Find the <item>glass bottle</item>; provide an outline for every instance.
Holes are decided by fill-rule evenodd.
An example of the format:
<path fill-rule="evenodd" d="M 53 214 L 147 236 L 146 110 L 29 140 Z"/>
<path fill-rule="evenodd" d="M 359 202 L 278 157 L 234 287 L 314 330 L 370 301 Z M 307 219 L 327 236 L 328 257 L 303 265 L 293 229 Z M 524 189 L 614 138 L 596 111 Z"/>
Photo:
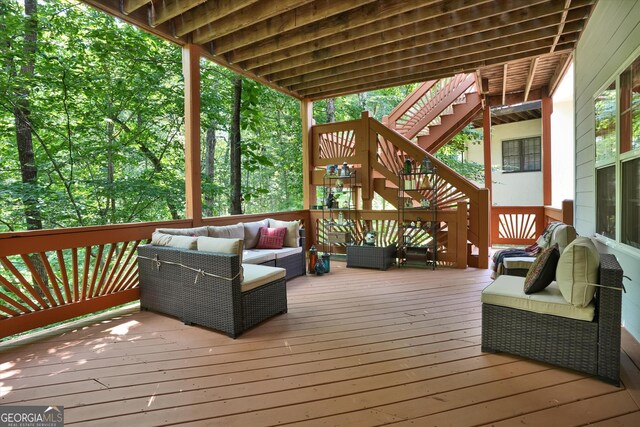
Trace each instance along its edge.
<path fill-rule="evenodd" d="M 316 245 L 312 245 L 309 251 L 309 258 L 308 273 L 311 274 L 315 274 L 317 261 L 318 261 L 318 252 L 315 246 Z"/>

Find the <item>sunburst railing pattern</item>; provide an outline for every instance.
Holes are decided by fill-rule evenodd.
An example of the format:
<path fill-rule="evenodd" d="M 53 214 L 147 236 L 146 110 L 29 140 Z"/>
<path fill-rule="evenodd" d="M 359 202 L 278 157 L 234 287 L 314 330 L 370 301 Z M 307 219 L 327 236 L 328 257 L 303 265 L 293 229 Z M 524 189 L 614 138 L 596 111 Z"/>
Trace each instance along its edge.
<path fill-rule="evenodd" d="M 545 222 L 544 207 L 530 206 L 532 207 L 510 206 L 492 207 L 492 243 L 497 244 L 511 244 L 528 245 L 534 243 L 544 228 Z"/>

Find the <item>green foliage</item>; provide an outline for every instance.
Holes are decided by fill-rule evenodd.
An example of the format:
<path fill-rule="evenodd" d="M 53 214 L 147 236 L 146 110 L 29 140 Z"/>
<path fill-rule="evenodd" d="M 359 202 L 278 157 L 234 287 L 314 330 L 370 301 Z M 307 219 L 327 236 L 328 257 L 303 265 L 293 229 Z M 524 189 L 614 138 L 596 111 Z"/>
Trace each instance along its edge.
<path fill-rule="evenodd" d="M 439 149 L 435 156 L 444 163 L 465 177 L 479 183 L 484 183 L 484 167 L 481 163 L 465 161 L 464 154 L 469 145 L 476 145 L 481 143 L 482 139 L 482 131 L 475 129 L 470 125 L 461 130 L 462 131 L 452 138 L 450 142 Z"/>
<path fill-rule="evenodd" d="M 0 3 L 0 135 L 0 204 L 0 231 L 26 229 L 22 202 L 24 194 L 32 194 L 41 212 L 45 228 L 171 219 L 184 216 L 184 97 L 180 48 L 137 29 L 83 4 L 70 0 L 52 0 L 38 4 L 38 35 L 34 76 L 29 78 L 20 72 L 23 60 L 24 9 L 19 0 L 5 0 Z M 242 107 L 243 192 L 246 212 L 295 209 L 302 206 L 301 139 L 298 101 L 248 80 L 244 84 Z M 216 129 L 215 172 L 213 179 L 203 178 L 203 198 L 212 200 L 211 213 L 224 216 L 229 206 L 228 134 L 229 130 L 233 73 L 208 61 L 202 60 L 202 128 L 203 142 L 208 128 Z M 21 183 L 13 113 L 22 88 L 29 88 L 30 118 L 38 175 L 37 184 L 28 186 Z"/>

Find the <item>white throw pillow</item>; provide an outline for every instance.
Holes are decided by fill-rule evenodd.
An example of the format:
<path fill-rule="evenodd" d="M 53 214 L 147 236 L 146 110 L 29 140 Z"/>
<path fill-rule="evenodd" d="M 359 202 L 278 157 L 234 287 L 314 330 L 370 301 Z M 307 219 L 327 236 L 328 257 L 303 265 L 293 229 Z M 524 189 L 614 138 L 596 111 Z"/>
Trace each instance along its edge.
<path fill-rule="evenodd" d="M 244 239 L 245 233 L 242 223 L 237 224 L 224 226 L 208 226 L 208 237 L 220 238 L 233 239 Z"/>
<path fill-rule="evenodd" d="M 158 246 L 163 246 L 187 249 L 195 250 L 197 246 L 197 237 L 188 236 L 180 235 L 173 235 L 155 231 L 152 235 L 152 239 L 151 244 Z"/>
<path fill-rule="evenodd" d="M 600 260 L 598 252 L 592 241 L 586 237 L 578 237 L 564 249 L 560 257 L 556 271 L 556 281 L 561 292 L 566 301 L 577 307 L 586 307 L 592 299 L 596 291 L 596 287 L 590 284 L 597 284 L 599 280 L 599 266 Z"/>
<path fill-rule="evenodd" d="M 284 246 L 289 247 L 299 247 L 300 245 L 299 233 L 300 225 L 298 221 L 281 221 L 273 219 L 269 219 L 269 228 L 286 228 L 286 231 L 284 239 Z"/>
<path fill-rule="evenodd" d="M 269 223 L 267 219 L 259 221 L 242 223 L 240 223 L 244 228 L 244 245 L 245 249 L 250 249 L 254 248 L 257 244 L 259 240 L 259 233 L 260 227 L 269 227 Z"/>

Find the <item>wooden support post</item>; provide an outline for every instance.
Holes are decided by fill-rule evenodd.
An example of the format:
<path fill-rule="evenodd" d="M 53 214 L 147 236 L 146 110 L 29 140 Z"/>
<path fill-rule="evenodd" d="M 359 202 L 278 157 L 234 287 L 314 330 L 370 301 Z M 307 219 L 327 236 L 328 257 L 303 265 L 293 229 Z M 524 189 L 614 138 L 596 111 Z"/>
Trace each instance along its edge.
<path fill-rule="evenodd" d="M 492 172 L 491 165 L 492 167 L 491 152 L 491 116 L 490 107 L 486 104 L 483 111 L 483 138 L 484 160 L 484 172 L 485 186 L 490 192 L 492 189 Z"/>
<path fill-rule="evenodd" d="M 371 166 L 370 152 L 372 141 L 371 143 L 373 133 L 370 129 L 369 122 L 369 113 L 363 110 L 361 117 L 356 133 L 355 140 L 355 145 L 356 157 L 361 159 L 361 167 L 359 172 L 361 181 L 362 210 L 372 209 L 373 191 L 373 176 Z"/>
<path fill-rule="evenodd" d="M 574 205 L 573 200 L 567 199 L 566 199 L 562 201 L 562 222 L 568 225 L 573 225 L 574 213 Z"/>
<path fill-rule="evenodd" d="M 303 178 L 303 209 L 310 209 L 311 205 L 316 205 L 316 194 L 315 187 L 311 185 L 312 180 L 311 176 L 315 167 L 312 161 L 312 141 L 313 111 L 313 102 L 308 99 L 301 99 L 302 141 L 302 154 L 303 164 L 302 168 Z M 311 236 L 307 236 L 309 239 Z"/>
<path fill-rule="evenodd" d="M 489 265 L 489 252 L 491 229 L 491 216 L 490 209 L 491 209 L 489 193 L 490 193 L 488 189 L 480 189 L 478 193 L 478 219 L 479 223 L 478 236 L 478 248 L 479 252 L 478 267 L 486 269 Z"/>
<path fill-rule="evenodd" d="M 552 191 L 551 160 L 551 116 L 553 108 L 552 98 L 547 96 L 542 98 L 542 161 L 543 183 L 543 206 L 549 206 L 552 202 Z"/>
<path fill-rule="evenodd" d="M 456 229 L 456 242 L 455 246 L 456 254 L 456 268 L 463 269 L 467 267 L 467 202 L 457 202 Z"/>
<path fill-rule="evenodd" d="M 200 46 L 193 44 L 186 44 L 182 51 L 184 84 L 185 122 L 185 186 L 186 208 L 186 217 L 193 220 L 193 226 L 199 226 L 202 222 L 202 201 L 201 178 L 200 139 Z"/>

